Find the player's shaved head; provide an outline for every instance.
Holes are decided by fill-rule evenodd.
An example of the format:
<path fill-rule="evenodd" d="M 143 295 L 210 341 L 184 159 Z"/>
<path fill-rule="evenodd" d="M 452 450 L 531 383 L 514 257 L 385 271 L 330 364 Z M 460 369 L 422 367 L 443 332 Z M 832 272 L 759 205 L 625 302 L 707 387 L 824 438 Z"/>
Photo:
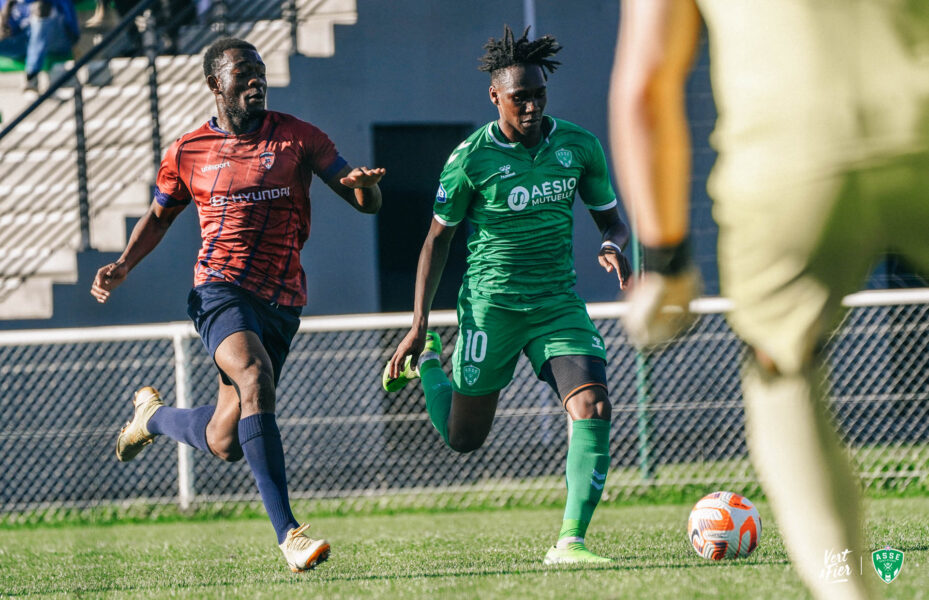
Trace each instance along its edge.
<path fill-rule="evenodd" d="M 555 71 L 560 62 L 549 59 L 562 49 L 554 37 L 550 35 L 545 35 L 531 42 L 528 38 L 529 27 L 528 26 L 520 38 L 516 38 L 511 28 L 505 24 L 503 37 L 499 39 L 490 38 L 483 47 L 486 52 L 480 59 L 479 70 L 489 72 L 493 82 L 501 72 L 509 67 L 519 65 L 537 65 L 542 69 L 543 75 L 547 77 L 546 70 L 550 73 Z"/>
<path fill-rule="evenodd" d="M 235 49 L 249 50 L 257 52 L 257 48 L 253 44 L 241 39 L 229 37 L 225 37 L 219 39 L 209 46 L 204 54 L 203 63 L 203 69 L 205 77 L 209 77 L 216 74 L 216 72 L 223 59 L 226 50 Z"/>

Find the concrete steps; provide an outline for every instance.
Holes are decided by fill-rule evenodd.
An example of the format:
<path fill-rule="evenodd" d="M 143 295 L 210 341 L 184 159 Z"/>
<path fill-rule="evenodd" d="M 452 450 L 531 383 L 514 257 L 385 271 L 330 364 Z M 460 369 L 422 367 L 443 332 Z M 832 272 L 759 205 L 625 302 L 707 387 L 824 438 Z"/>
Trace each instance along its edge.
<path fill-rule="evenodd" d="M 63 88 L 0 142 L 0 319 L 50 318 L 54 283 L 75 283 L 77 276 L 76 254 L 80 246 L 73 88 Z M 88 63 L 79 74 L 84 105 L 91 246 L 98 251 L 119 252 L 126 246 L 126 219 L 141 216 L 149 207 L 155 172 L 153 156 L 148 62 L 147 58 L 118 58 Z M 269 72 L 269 88 L 290 86 L 289 57 L 294 52 L 309 56 L 326 57 L 335 53 L 334 25 L 353 25 L 357 19 L 356 0 L 297 0 L 298 27 L 295 34 L 281 12 L 247 2 L 229 2 L 228 21 L 238 14 L 269 17 L 251 22 L 227 22 L 220 33 L 246 39 L 260 48 Z M 220 34 L 200 26 L 182 28 L 178 48 L 190 53 L 156 58 L 162 153 L 173 140 L 213 114 L 213 104 L 202 80 L 202 47 Z M 23 73 L 0 73 L 0 112 L 7 123 L 36 98 L 22 93 Z"/>

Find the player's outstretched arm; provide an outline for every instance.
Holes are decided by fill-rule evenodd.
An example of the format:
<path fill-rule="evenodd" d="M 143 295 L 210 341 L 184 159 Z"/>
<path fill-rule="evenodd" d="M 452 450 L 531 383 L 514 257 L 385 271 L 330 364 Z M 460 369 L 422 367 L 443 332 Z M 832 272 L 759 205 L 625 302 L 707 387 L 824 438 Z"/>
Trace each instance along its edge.
<path fill-rule="evenodd" d="M 419 257 L 414 294 L 413 324 L 410 330 L 398 346 L 389 363 L 388 372 L 390 377 L 396 378 L 403 368 L 406 356 L 411 356 L 415 366 L 425 345 L 428 322 L 428 317 L 435 294 L 447 261 L 451 241 L 458 225 L 448 226 L 433 218 Z"/>
<path fill-rule="evenodd" d="M 622 321 L 631 340 L 639 348 L 647 348 L 668 341 L 691 324 L 695 318 L 689 311 L 689 303 L 701 290 L 700 276 L 692 261 L 687 237 L 689 226 L 689 190 L 691 170 L 691 146 L 685 108 L 684 89 L 699 39 L 700 15 L 693 0 L 625 0 L 622 5 L 622 14 L 610 89 L 610 136 L 615 166 L 626 207 L 643 248 L 643 275 L 628 295 L 629 311 Z"/>
<path fill-rule="evenodd" d="M 127 277 L 130 270 L 136 266 L 150 251 L 156 247 L 178 214 L 184 209 L 185 205 L 169 207 L 163 207 L 154 200 L 148 212 L 139 220 L 133 229 L 125 250 L 117 261 L 101 267 L 96 273 L 90 293 L 99 303 L 104 303 L 108 300 L 112 290 L 119 286 Z"/>
<path fill-rule="evenodd" d="M 382 203 L 382 198 L 378 183 L 386 173 L 386 169 L 382 168 L 352 167 L 347 165 L 326 182 L 328 186 L 358 211 L 369 214 L 373 214 L 379 211 Z"/>
<path fill-rule="evenodd" d="M 685 86 L 697 47 L 701 21 L 696 7 L 691 0 L 627 0 L 622 3 L 622 13 L 610 88 L 610 140 L 615 167 L 627 212 L 640 242 L 646 246 L 665 246 L 679 242 L 686 236 L 689 225 L 689 191 L 691 168 L 691 145 L 685 107 Z"/>
<path fill-rule="evenodd" d="M 598 255 L 598 263 L 608 272 L 615 272 L 621 289 L 626 289 L 632 270 L 630 263 L 623 252 L 629 240 L 630 232 L 628 227 L 619 215 L 618 210 L 614 207 L 606 210 L 589 210 L 602 236 L 601 246 Z"/>

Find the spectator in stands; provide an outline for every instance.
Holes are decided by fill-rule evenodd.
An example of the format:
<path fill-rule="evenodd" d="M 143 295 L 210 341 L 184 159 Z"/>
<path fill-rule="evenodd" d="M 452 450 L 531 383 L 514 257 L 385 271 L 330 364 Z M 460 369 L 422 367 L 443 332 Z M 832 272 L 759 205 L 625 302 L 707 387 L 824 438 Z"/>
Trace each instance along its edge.
<path fill-rule="evenodd" d="M 26 77 L 25 90 L 30 91 L 38 91 L 38 74 L 45 66 L 48 58 L 70 58 L 73 46 L 78 40 L 80 33 L 75 6 L 71 0 L 0 0 L 0 53 L 13 59 L 23 61 Z"/>
<path fill-rule="evenodd" d="M 158 0 L 151 4 L 150 9 L 155 20 L 155 24 L 158 29 L 161 40 L 160 54 L 177 54 L 178 39 L 181 27 L 196 20 L 198 11 L 193 0 Z M 129 32 L 132 54 L 142 54 L 142 39 L 141 32 L 132 25 Z M 114 5 L 121 18 L 128 14 L 135 6 L 139 4 L 140 0 L 114 0 Z"/>

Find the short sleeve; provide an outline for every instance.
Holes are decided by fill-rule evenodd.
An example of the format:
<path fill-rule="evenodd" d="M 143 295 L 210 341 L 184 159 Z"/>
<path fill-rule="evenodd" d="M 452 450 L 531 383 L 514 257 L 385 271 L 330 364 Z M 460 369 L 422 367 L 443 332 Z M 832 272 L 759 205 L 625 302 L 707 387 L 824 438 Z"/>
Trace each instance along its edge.
<path fill-rule="evenodd" d="M 179 141 L 175 141 L 168 149 L 161 163 L 156 180 L 156 188 L 154 194 L 154 200 L 163 207 L 184 206 L 190 203 L 192 196 L 187 186 L 181 178 L 178 169 L 179 153 L 182 152 Z"/>
<path fill-rule="evenodd" d="M 349 163 L 339 154 L 334 143 L 324 132 L 312 125 L 305 123 L 304 140 L 306 151 L 304 166 L 325 181 L 329 180 Z"/>
<path fill-rule="evenodd" d="M 591 136 L 590 143 L 586 146 L 585 169 L 578 183 L 578 190 L 586 207 L 591 210 L 607 210 L 617 205 L 617 196 L 610 181 L 609 173 L 604 153 L 601 144 L 595 137 Z"/>
<path fill-rule="evenodd" d="M 454 226 L 460 223 L 465 217 L 472 200 L 476 192 L 470 180 L 467 176 L 459 159 L 447 163 L 440 177 L 440 181 L 434 204 L 434 217 L 446 226 Z"/>

